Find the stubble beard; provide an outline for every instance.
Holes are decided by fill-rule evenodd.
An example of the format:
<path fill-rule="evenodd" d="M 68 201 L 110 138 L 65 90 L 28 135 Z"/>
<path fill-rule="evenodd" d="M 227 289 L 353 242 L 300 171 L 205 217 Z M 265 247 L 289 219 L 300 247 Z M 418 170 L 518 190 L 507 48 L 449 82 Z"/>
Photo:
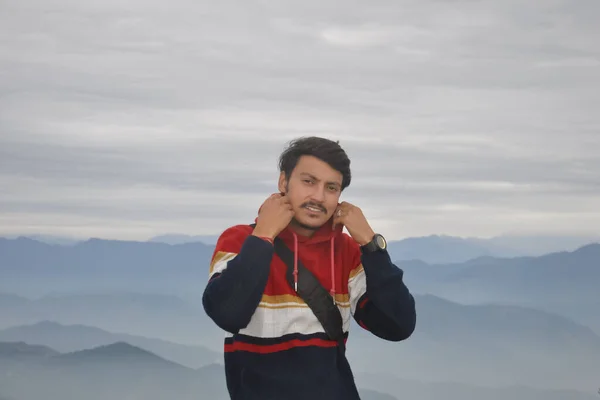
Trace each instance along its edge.
<path fill-rule="evenodd" d="M 294 216 L 291 221 L 292 224 L 300 228 L 308 230 L 315 232 L 323 225 L 316 225 L 318 226 L 312 225 L 308 225 L 301 222 L 297 219 Z"/>

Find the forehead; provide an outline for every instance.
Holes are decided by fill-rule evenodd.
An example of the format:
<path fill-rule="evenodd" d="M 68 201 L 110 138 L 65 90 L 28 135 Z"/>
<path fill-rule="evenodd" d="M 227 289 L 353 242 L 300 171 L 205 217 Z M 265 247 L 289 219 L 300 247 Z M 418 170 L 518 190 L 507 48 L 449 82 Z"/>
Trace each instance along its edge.
<path fill-rule="evenodd" d="M 330 183 L 336 183 L 341 185 L 342 181 L 342 174 L 323 161 L 313 156 L 302 156 L 299 160 L 293 173 L 297 175 L 309 175 L 319 180 L 326 181 Z"/>

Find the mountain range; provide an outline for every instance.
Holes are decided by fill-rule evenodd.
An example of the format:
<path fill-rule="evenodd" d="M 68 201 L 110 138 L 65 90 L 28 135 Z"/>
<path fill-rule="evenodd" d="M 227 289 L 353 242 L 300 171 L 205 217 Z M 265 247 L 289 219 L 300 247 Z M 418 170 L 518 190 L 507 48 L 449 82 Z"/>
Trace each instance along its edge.
<path fill-rule="evenodd" d="M 444 388 L 461 399 L 476 398 L 496 399 L 501 397 L 530 399 L 557 398 L 561 390 L 575 390 L 568 395 L 583 396 L 597 391 L 600 367 L 600 297 L 597 287 L 600 280 L 600 244 L 589 244 L 570 251 L 562 251 L 536 256 L 500 257 L 485 255 L 463 261 L 439 263 L 393 258 L 405 272 L 405 278 L 417 301 L 417 329 L 410 339 L 399 344 L 380 341 L 354 323 L 348 346 L 348 354 L 363 388 L 381 391 L 381 396 L 419 395 L 413 399 L 427 399 L 442 395 Z M 58 367 L 61 356 L 120 344 L 109 349 L 130 349 L 123 344 L 141 349 L 186 371 L 175 379 L 197 369 L 220 371 L 223 334 L 202 311 L 200 299 L 208 274 L 208 263 L 214 247 L 199 242 L 173 245 L 163 243 L 107 241 L 96 239 L 70 245 L 52 245 L 25 238 L 0 240 L 0 341 L 42 345 L 58 352 L 44 368 L 27 363 L 26 374 Z M 45 371 L 39 377 L 41 386 L 57 377 L 48 378 Z M 22 400 L 0 387 L 0 396 Z M 398 381 L 411 390 L 399 388 Z M 144 382 L 153 380 L 142 375 Z"/>
<path fill-rule="evenodd" d="M 215 248 L 198 242 L 176 245 L 147 242 L 125 242 L 94 239 L 71 246 L 50 245 L 26 238 L 14 239 L 0 239 L 0 292 L 17 294 L 31 298 L 45 297 L 44 304 L 48 304 L 53 293 L 91 294 L 96 293 L 141 293 L 157 295 L 157 306 L 163 307 L 180 298 L 199 303 L 208 274 L 208 264 Z M 588 325 L 600 333 L 600 315 L 596 311 L 600 306 L 599 284 L 600 280 L 600 244 L 589 244 L 571 251 L 561 251 L 538 256 L 504 257 L 481 256 L 462 262 L 438 264 L 415 260 L 408 261 L 395 258 L 397 265 L 405 271 L 405 278 L 413 292 L 426 294 L 432 294 L 465 304 L 477 304 L 496 303 L 527 306 L 561 314 Z M 173 315 L 172 319 L 182 320 L 192 316 L 198 310 L 188 310 L 182 315 Z M 116 315 L 114 319 L 127 319 L 127 312 L 123 310 L 123 317 Z M 0 320 L 0 329 L 16 324 L 3 324 Z M 131 299 L 130 308 L 136 308 L 135 300 Z"/>
<path fill-rule="evenodd" d="M 118 342 L 125 342 L 148 350 L 161 357 L 191 368 L 199 368 L 210 364 L 222 362 L 222 354 L 202 346 L 194 345 L 184 345 L 163 340 L 134 335 L 114 333 L 94 327 L 79 324 L 73 325 L 65 325 L 50 321 L 43 321 L 30 325 L 17 326 L 0 331 L 0 342 L 15 342 L 22 341 L 32 344 L 48 346 L 61 352 L 74 352 Z"/>
<path fill-rule="evenodd" d="M 199 242 L 179 245 L 170 245 L 159 243 L 105 240 L 93 239 L 70 246 L 51 245 L 27 238 L 8 239 L 0 238 L 0 291 L 16 293 L 30 297 L 39 297 L 53 292 L 68 293 L 75 289 L 80 293 L 87 293 L 101 291 L 139 291 L 147 293 L 197 294 L 208 276 L 208 264 L 214 248 Z"/>
<path fill-rule="evenodd" d="M 223 400 L 227 398 L 223 366 L 213 364 L 197 369 L 188 368 L 164 359 L 142 348 L 121 342 L 70 353 L 61 353 L 48 347 L 30 345 L 23 342 L 0 342 L 0 398 L 30 400 L 42 398 L 46 400 L 73 399 L 105 400 L 115 398 L 126 398 L 131 400 L 186 399 L 206 398 L 213 400 Z M 397 400 L 407 398 L 418 400 L 437 400 L 442 396 L 448 400 L 497 400 L 509 398 L 513 400 L 594 400 L 593 392 L 569 390 L 547 390 L 522 387 L 492 388 L 474 385 L 440 383 L 430 384 L 382 375 L 365 374 L 355 377 L 359 383 L 362 400 Z"/>
<path fill-rule="evenodd" d="M 26 400 L 43 398 L 47 400 L 76 399 L 103 400 L 117 398 L 126 398 L 132 400 L 165 400 L 175 397 L 179 399 L 193 399 L 202 398 L 218 400 L 228 399 L 223 366 L 212 364 L 196 369 L 185 367 L 160 357 L 144 349 L 125 342 L 118 342 L 74 352 L 62 353 L 45 346 L 33 346 L 23 342 L 0 342 L 0 389 L 7 398 Z M 397 400 L 393 396 L 368 389 L 361 391 L 361 397 L 365 400 Z"/>
<path fill-rule="evenodd" d="M 466 237 L 461 237 L 446 235 L 427 235 L 429 236 L 411 237 L 398 240 L 389 239 L 388 244 L 390 252 L 395 260 L 419 260 L 429 263 L 455 263 L 467 261 L 474 258 L 487 256 L 504 258 L 508 257 L 537 256 L 560 251 L 572 251 L 587 244 L 600 243 L 600 235 L 559 236 L 555 235 L 548 236 L 538 235 L 505 235 L 488 238 Z M 214 247 L 218 238 L 218 234 L 210 235 L 165 234 L 152 237 L 142 242 L 159 243 L 171 245 L 177 245 L 199 243 Z M 46 244 L 72 246 L 92 240 L 100 240 L 92 238 L 79 239 L 47 235 L 13 235 L 6 239 L 30 239 Z"/>
<path fill-rule="evenodd" d="M 36 324 L 45 321 L 52 321 L 67 325 L 83 325 L 100 328 L 107 331 L 125 333 L 142 337 L 154 337 L 177 343 L 212 347 L 224 337 L 222 331 L 216 328 L 198 305 L 183 300 L 177 296 L 145 293 L 110 292 L 106 293 L 50 295 L 35 299 L 31 299 L 11 294 L 0 294 L 0 329 Z"/>
<path fill-rule="evenodd" d="M 598 385 L 598 372 L 600 368 L 600 337 L 589 328 L 562 316 L 519 306 L 491 305 L 463 305 L 430 295 L 416 295 L 417 327 L 412 337 L 399 344 L 378 340 L 360 328 L 353 329 L 348 342 L 348 355 L 357 371 L 367 373 L 388 374 L 392 368 L 396 376 L 427 382 L 440 382 L 446 381 L 469 384 L 476 382 L 481 385 L 496 386 L 522 385 L 543 388 L 589 388 Z"/>
<path fill-rule="evenodd" d="M 427 235 L 429 236 L 410 237 L 399 240 L 389 240 L 389 250 L 395 260 L 419 260 L 429 263 L 452 263 L 463 262 L 474 258 L 486 256 L 497 257 L 539 256 L 549 253 L 561 251 L 572 251 L 578 248 L 591 243 L 600 243 L 600 235 L 577 236 L 505 235 L 488 238 L 466 237 L 461 237 L 446 235 Z M 168 234 L 152 237 L 148 241 L 172 244 L 199 242 L 214 246 L 219 235 L 194 235 Z"/>
<path fill-rule="evenodd" d="M 540 388 L 586 388 L 597 384 L 597 373 L 600 369 L 600 337 L 589 328 L 562 316 L 519 306 L 493 305 L 464 305 L 430 295 L 416 295 L 418 322 L 414 336 L 400 344 L 381 341 L 353 323 L 348 345 L 348 356 L 358 372 L 388 373 L 392 367 L 398 376 L 427 382 L 446 381 L 469 384 L 475 382 L 484 385 L 527 385 Z M 221 361 L 223 333 L 210 322 L 192 320 L 194 329 L 177 324 L 170 314 L 177 309 L 151 307 L 156 301 L 155 296 L 148 296 L 148 306 L 144 306 L 145 296 L 137 294 L 138 314 L 127 314 L 130 322 L 120 321 L 118 330 L 108 330 L 116 325 L 115 320 L 108 317 L 111 309 L 115 315 L 128 306 L 125 295 L 114 298 L 107 296 L 90 297 L 98 303 L 91 303 L 88 297 L 67 296 L 68 302 L 53 297 L 52 307 L 43 307 L 43 299 L 24 301 L 48 313 L 39 315 L 43 322 L 25 324 L 0 331 L 0 341 L 25 341 L 32 344 L 49 346 L 61 351 L 74 351 L 118 341 L 125 341 L 147 349 L 171 361 L 193 368 Z M 26 307 L 19 310 L 12 308 L 0 315 L 0 320 L 17 319 L 9 312 L 27 313 Z M 85 304 L 93 313 L 74 312 L 78 304 Z M 181 330 L 186 331 L 186 338 L 195 344 L 180 344 Z M 153 327 L 140 327 L 138 321 L 154 321 Z M 201 307 L 181 302 L 185 309 Z M 460 360 L 460 368 L 456 368 L 455 360 Z M 160 340 L 149 338 L 161 335 Z M 75 320 L 87 322 L 85 326 Z M 158 326 L 168 326 L 159 331 Z"/>
<path fill-rule="evenodd" d="M 417 293 L 429 293 L 465 304 L 484 304 L 493 303 L 525 306 L 563 315 L 589 326 L 600 333 L 600 315 L 597 311 L 600 307 L 600 244 L 590 244 L 574 250 L 552 253 L 537 257 L 523 257 L 507 258 L 481 257 L 461 263 L 447 264 L 429 264 L 419 261 L 397 261 L 398 266 L 404 270 L 407 283 Z"/>

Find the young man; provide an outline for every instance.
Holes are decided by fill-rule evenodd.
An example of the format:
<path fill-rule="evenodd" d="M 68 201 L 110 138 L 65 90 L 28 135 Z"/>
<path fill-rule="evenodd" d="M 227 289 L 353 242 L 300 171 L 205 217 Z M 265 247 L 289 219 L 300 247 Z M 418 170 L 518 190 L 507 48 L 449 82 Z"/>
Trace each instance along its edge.
<path fill-rule="evenodd" d="M 280 157 L 279 193 L 271 195 L 260 207 L 254 226 L 247 224 L 230 227 L 219 237 L 210 265 L 209 281 L 203 295 L 203 305 L 208 316 L 221 328 L 230 334 L 225 339 L 224 351 L 227 386 L 232 400 L 326 400 L 357 400 L 359 396 L 350 367 L 343 350 L 352 317 L 365 329 L 386 340 L 401 341 L 409 337 L 415 329 L 416 316 L 414 299 L 403 282 L 403 272 L 390 261 L 384 237 L 375 233 L 359 207 L 339 199 L 341 194 L 351 181 L 350 162 L 345 152 L 335 141 L 311 136 L 293 141 Z M 296 290 L 306 276 L 297 271 L 300 262 L 312 273 L 329 293 L 341 316 L 343 327 L 343 341 L 337 341 L 328 336 L 322 323 Z M 275 251 L 274 241 L 277 237 L 293 252 L 293 265 L 288 266 Z M 350 234 L 342 232 L 344 225 Z"/>

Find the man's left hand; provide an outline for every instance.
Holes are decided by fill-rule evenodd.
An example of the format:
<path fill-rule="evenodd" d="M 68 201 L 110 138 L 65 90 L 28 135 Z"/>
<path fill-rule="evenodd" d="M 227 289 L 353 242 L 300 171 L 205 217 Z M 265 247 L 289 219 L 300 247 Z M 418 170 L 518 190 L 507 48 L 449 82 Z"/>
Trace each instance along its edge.
<path fill-rule="evenodd" d="M 364 245 L 370 242 L 375 234 L 375 233 L 369 224 L 361 209 L 358 207 L 347 202 L 343 202 L 339 204 L 334 213 L 333 220 L 333 224 L 334 228 L 338 224 L 345 226 L 352 237 L 360 246 Z"/>

